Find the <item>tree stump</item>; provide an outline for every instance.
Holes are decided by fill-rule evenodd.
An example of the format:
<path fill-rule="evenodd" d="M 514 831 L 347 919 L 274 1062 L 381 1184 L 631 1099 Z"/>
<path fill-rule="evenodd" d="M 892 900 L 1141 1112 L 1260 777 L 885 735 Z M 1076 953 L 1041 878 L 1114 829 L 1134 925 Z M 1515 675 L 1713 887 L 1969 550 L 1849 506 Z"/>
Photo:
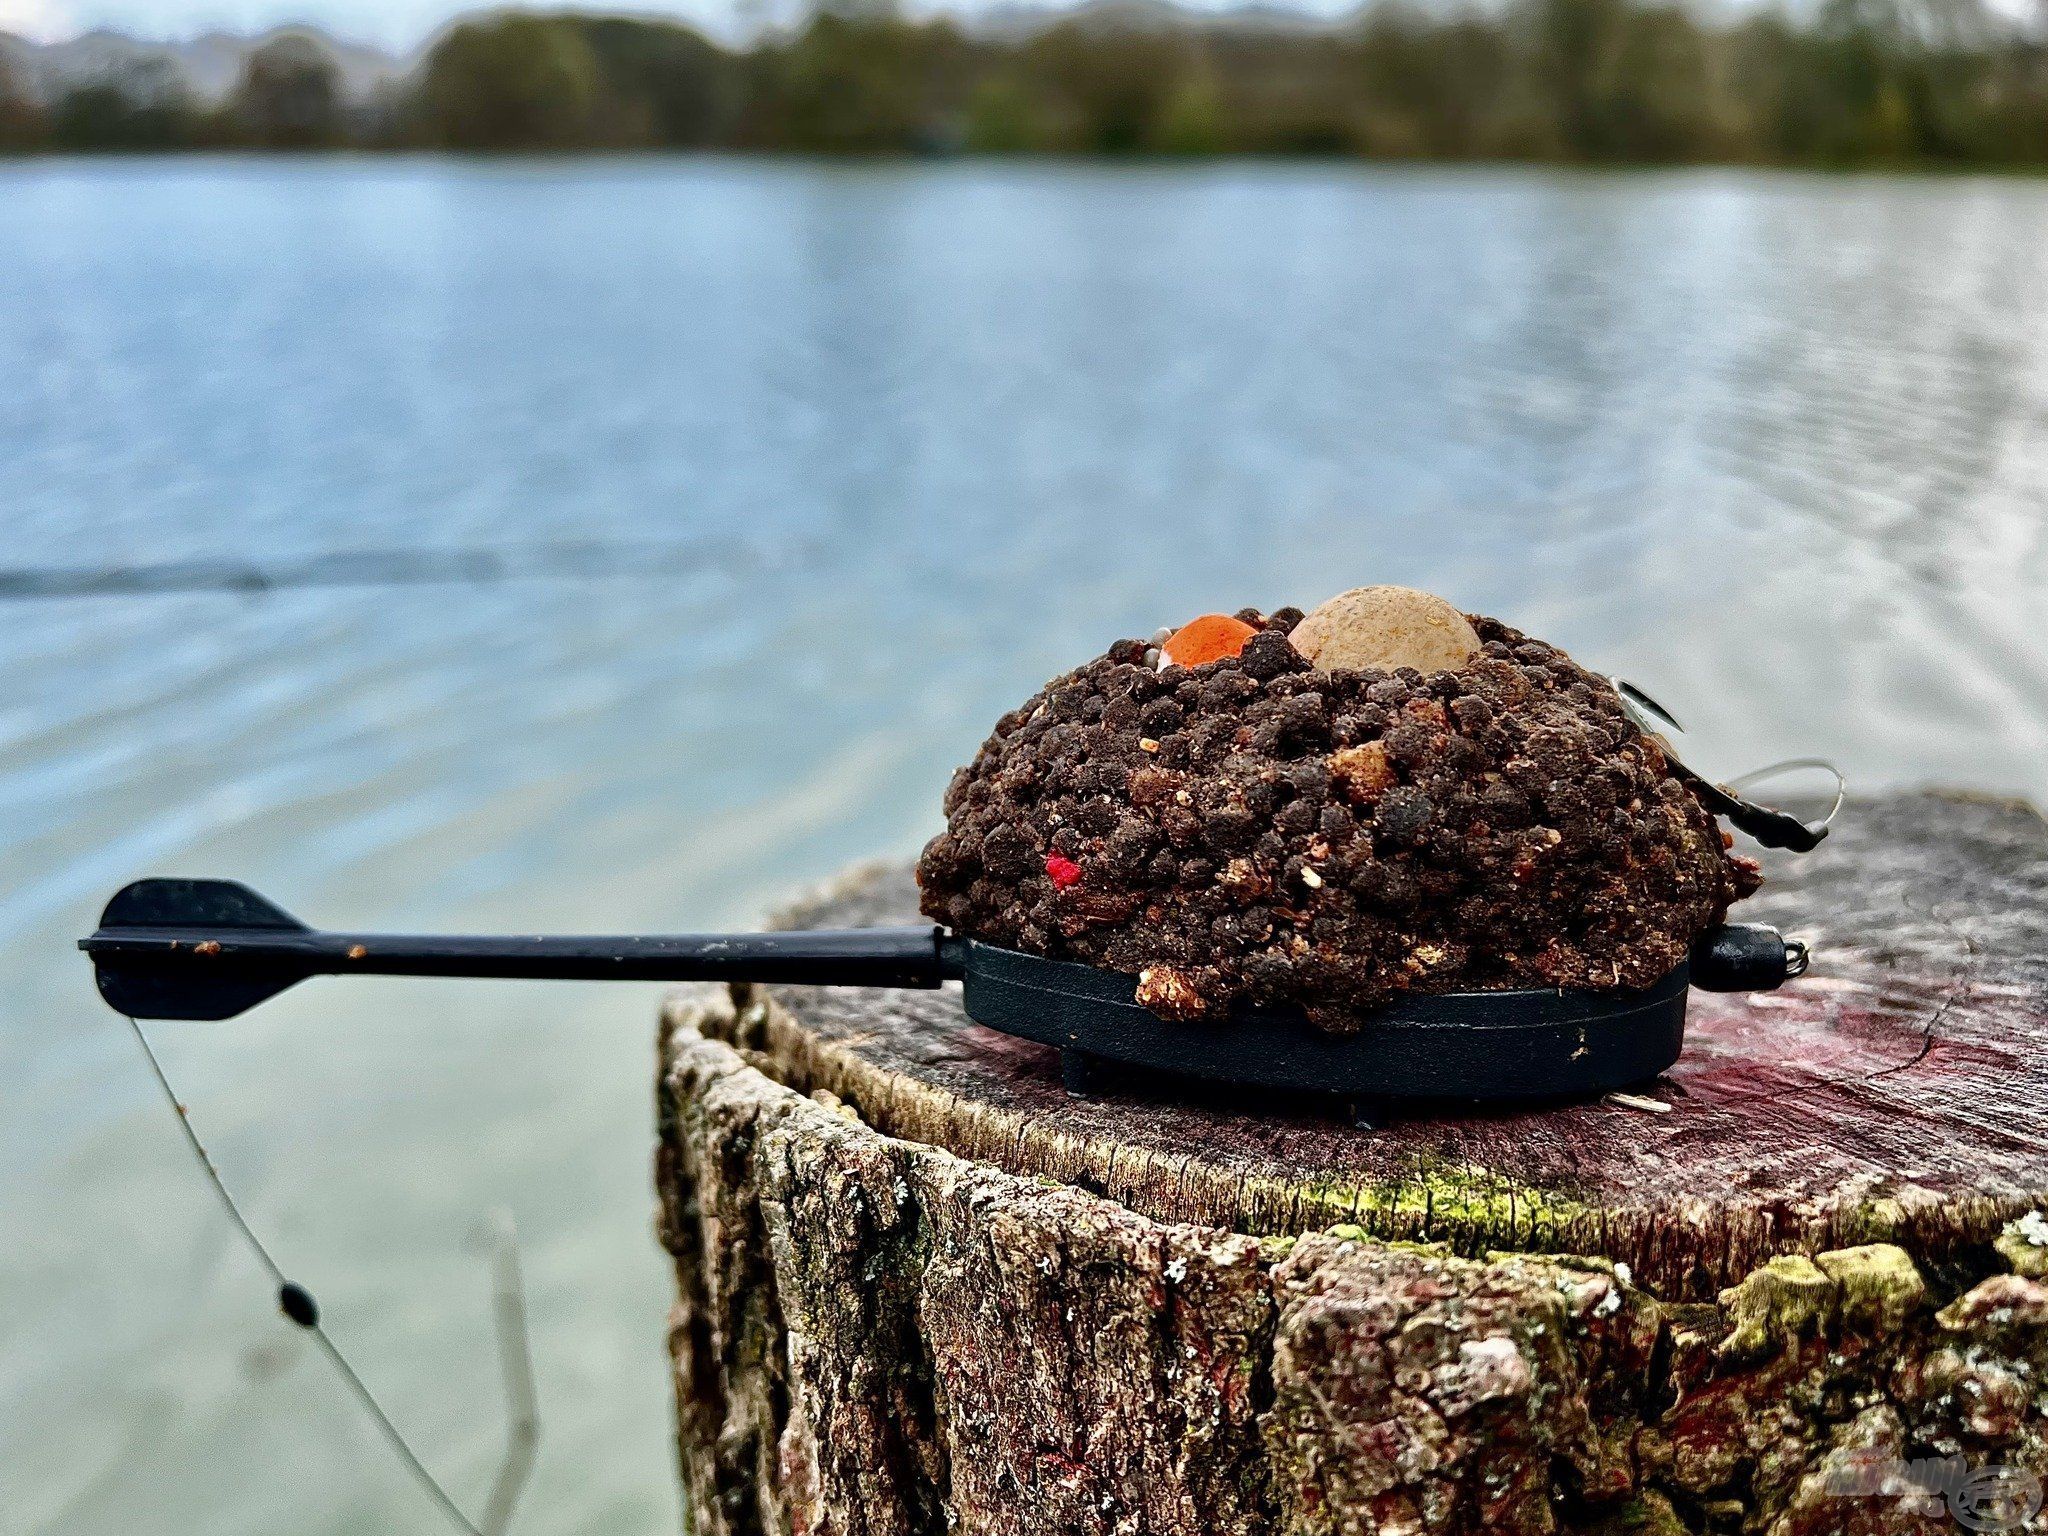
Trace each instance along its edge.
<path fill-rule="evenodd" d="M 657 1180 L 680 1292 L 672 1329 L 682 1475 L 697 1532 L 873 1533 L 1953 1530 L 1951 1510 L 1990 1530 L 2048 1465 L 2048 903 L 2048 826 L 2023 804 L 1903 794 L 1857 804 L 1817 854 L 1773 863 L 1765 892 L 1742 910 L 1812 944 L 1812 972 L 1777 995 L 1695 996 L 1686 1056 L 1640 1094 L 1561 1108 L 1409 1119 L 1373 1130 L 1263 1106 L 1067 1096 L 1055 1051 L 968 1025 L 953 987 L 936 993 L 701 988 L 672 1000 L 661 1030 Z M 790 925 L 915 921 L 907 869 L 866 870 L 785 916 Z"/>

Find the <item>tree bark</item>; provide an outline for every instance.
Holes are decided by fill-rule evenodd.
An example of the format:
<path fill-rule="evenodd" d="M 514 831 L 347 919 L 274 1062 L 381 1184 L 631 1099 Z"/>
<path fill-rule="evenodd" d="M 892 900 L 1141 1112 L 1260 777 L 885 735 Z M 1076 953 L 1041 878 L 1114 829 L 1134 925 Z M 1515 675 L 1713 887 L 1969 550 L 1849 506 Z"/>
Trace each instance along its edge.
<path fill-rule="evenodd" d="M 1369 1131 L 1277 1106 L 1067 1097 L 1054 1051 L 969 1026 L 952 988 L 932 994 L 706 987 L 674 998 L 661 1029 L 657 1181 L 680 1293 L 672 1327 L 681 1471 L 699 1533 L 1591 1531 L 1954 1531 L 1961 1468 L 2016 1494 L 2048 1470 L 2048 1221 L 2048 827 L 2022 804 L 1918 794 L 1864 802 L 1816 855 L 1779 862 L 1743 916 L 1776 922 L 1814 945 L 1813 971 L 1779 995 L 1695 997 L 1686 1057 L 1640 1096 L 1544 1110 L 1412 1119 Z M 905 870 L 868 870 L 785 915 L 790 924 L 914 921 L 915 895 Z"/>

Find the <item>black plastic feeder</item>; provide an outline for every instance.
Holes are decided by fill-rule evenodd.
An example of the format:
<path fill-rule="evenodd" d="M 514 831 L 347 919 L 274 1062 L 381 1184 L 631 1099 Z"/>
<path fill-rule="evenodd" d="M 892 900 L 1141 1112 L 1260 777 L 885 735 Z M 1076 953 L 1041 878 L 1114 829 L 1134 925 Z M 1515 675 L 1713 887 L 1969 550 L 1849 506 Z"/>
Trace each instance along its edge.
<path fill-rule="evenodd" d="M 1517 990 L 1409 996 L 1364 1016 L 1354 1034 L 1334 1034 L 1312 1025 L 1298 1009 L 1242 1009 L 1217 1022 L 1172 1023 L 1137 1003 L 1133 975 L 1006 950 L 931 926 L 690 936 L 482 937 L 332 933 L 313 930 L 239 883 L 212 880 L 147 879 L 119 891 L 82 947 L 92 957 L 101 994 L 114 1009 L 142 1019 L 226 1020 L 311 976 L 329 974 L 733 982 L 930 989 L 959 980 L 966 1014 L 983 1026 L 1059 1048 L 1069 1090 L 1084 1093 L 1140 1074 L 1368 1103 L 1408 1100 L 1487 1102 L 1582 1097 L 1650 1080 L 1673 1063 L 1682 1049 L 1688 990 L 1735 991 L 1772 989 L 1806 969 L 1805 947 L 1759 925 L 1725 925 L 1702 935 L 1687 962 L 1639 992 Z"/>

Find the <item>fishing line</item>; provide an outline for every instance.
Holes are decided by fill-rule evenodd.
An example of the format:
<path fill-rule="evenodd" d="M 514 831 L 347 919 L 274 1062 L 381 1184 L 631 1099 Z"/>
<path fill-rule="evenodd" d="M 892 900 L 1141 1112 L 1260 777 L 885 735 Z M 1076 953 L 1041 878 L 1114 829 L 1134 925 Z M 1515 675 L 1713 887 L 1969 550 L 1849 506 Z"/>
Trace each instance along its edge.
<path fill-rule="evenodd" d="M 512 1239 L 509 1217 L 500 1214 L 494 1247 L 496 1276 L 494 1312 L 508 1422 L 505 1455 L 485 1505 L 481 1526 L 489 1533 L 501 1533 L 508 1524 L 536 1457 L 541 1431 L 517 1246 Z"/>
<path fill-rule="evenodd" d="M 786 565 L 811 557 L 806 545 L 777 549 L 738 539 L 700 538 L 680 541 L 570 541 L 509 547 L 378 549 L 330 552 L 263 565 L 223 558 L 201 558 L 121 565 L 0 569 L 0 600 L 60 599 L 112 595 L 162 595 L 197 592 L 263 593 L 301 588 L 496 584 L 519 580 L 571 578 L 660 577 L 710 569 L 731 573 Z"/>
<path fill-rule="evenodd" d="M 1833 794 L 1830 807 L 1817 824 L 1822 827 L 1830 826 L 1842 808 L 1847 796 L 1847 780 L 1842 770 L 1829 759 L 1817 757 L 1802 757 L 1787 759 L 1754 769 L 1726 781 L 1727 788 L 1739 792 L 1745 792 L 1755 785 L 1797 771 L 1813 771 L 1829 775 L 1833 781 Z"/>
<path fill-rule="evenodd" d="M 318 1307 L 309 1290 L 289 1280 L 265 1243 L 254 1231 L 194 1129 L 186 1105 L 179 1099 L 140 1021 L 124 1014 L 190 1149 L 219 1200 L 252 1251 L 277 1284 L 279 1308 L 290 1321 L 311 1334 L 381 1434 L 417 1482 L 464 1536 L 495 1536 L 509 1518 L 538 1436 L 538 1422 L 530 1407 L 532 1392 L 531 1361 L 525 1345 L 523 1301 L 520 1297 L 516 1261 L 499 1269 L 499 1335 L 508 1395 L 513 1407 L 512 1441 L 483 1525 L 471 1521 L 414 1451 L 369 1387 L 320 1322 Z"/>

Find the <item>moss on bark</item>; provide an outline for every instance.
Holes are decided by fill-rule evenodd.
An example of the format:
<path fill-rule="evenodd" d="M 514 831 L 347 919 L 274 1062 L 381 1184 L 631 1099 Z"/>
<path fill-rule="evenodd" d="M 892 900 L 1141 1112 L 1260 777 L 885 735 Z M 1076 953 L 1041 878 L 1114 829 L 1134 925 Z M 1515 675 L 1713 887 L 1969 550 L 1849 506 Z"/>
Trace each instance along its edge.
<path fill-rule="evenodd" d="M 953 992 L 701 991 L 676 1002 L 662 1038 L 657 1176 L 679 1293 L 673 1331 L 682 1473 L 702 1533 L 803 1533 L 1560 1532 L 1768 1536 L 1949 1530 L 1967 1471 L 2039 1477 L 2048 1466 L 2048 831 L 2025 806 L 1916 794 L 1868 801 L 1812 858 L 1773 872 L 1768 916 L 1815 940 L 1814 972 L 1775 997 L 1695 999 L 1687 1054 L 1645 1101 L 1414 1118 L 1373 1129 L 1180 1097 L 1069 1099 L 1045 1048 L 970 1029 Z M 911 920 L 915 893 L 902 870 L 862 873 L 800 913 L 817 927 Z"/>
<path fill-rule="evenodd" d="M 774 1080 L 729 997 L 705 991 L 672 1007 L 664 1031 L 660 1101 L 662 1228 L 680 1283 L 672 1337 L 682 1472 L 699 1533 L 1300 1532 L 1767 1532 L 1932 1530 L 1926 1491 L 1845 1499 L 1832 1494 L 1844 1466 L 1956 1456 L 2048 1473 L 2040 1384 L 2048 1380 L 2048 1289 L 1983 1250 L 1983 1272 L 1935 1281 L 1896 1246 L 1774 1257 L 1710 1304 L 1660 1301 L 1609 1259 L 1496 1251 L 1476 1260 L 1431 1243 L 1380 1242 L 1353 1223 L 1277 1241 L 1153 1219 L 1074 1185 L 1017 1175 L 876 1131 L 828 1095 L 808 1096 Z"/>

